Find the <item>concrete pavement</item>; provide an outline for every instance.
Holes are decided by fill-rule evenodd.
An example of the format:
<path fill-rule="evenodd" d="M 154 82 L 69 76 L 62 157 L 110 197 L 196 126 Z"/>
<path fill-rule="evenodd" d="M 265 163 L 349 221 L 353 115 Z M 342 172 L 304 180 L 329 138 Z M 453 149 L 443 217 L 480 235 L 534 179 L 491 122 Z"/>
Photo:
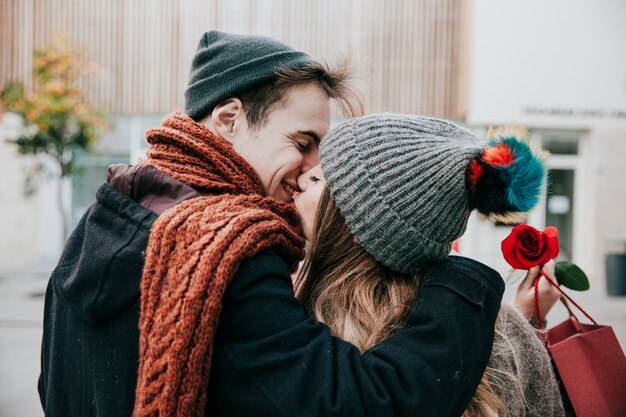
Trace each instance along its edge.
<path fill-rule="evenodd" d="M 39 359 L 42 329 L 43 297 L 52 266 L 48 264 L 41 264 L 15 270 L 0 272 L 0 417 L 39 417 L 43 415 L 37 391 L 37 381 L 40 365 Z"/>
<path fill-rule="evenodd" d="M 43 416 L 37 392 L 37 379 L 39 372 L 39 358 L 42 328 L 43 296 L 53 264 L 41 264 L 0 273 L 0 417 L 39 417 Z M 598 322 L 612 326 L 623 348 L 626 347 L 626 297 L 607 297 L 603 280 L 596 280 L 591 283 L 592 287 L 588 292 L 582 293 L 569 292 L 573 298 L 581 304 Z M 557 305 L 549 317 L 549 324 L 554 325 L 565 319 L 566 315 L 564 308 Z M 509 300 L 514 289 L 510 287 L 505 295 L 505 300 Z"/>

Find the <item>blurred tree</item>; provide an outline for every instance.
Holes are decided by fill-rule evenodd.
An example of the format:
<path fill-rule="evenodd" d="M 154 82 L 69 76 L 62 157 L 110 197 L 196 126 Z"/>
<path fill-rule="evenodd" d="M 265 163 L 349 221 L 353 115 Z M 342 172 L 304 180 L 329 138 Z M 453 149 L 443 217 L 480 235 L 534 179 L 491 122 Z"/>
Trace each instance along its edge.
<path fill-rule="evenodd" d="M 34 51 L 33 92 L 27 95 L 22 82 L 16 81 L 6 84 L 0 94 L 5 111 L 16 112 L 24 118 L 25 126 L 22 136 L 13 141 L 22 155 L 45 155 L 54 159 L 57 169 L 53 172 L 47 169 L 45 164 L 40 160 L 27 175 L 25 190 L 27 194 L 31 194 L 36 190 L 37 180 L 45 178 L 56 177 L 60 179 L 57 193 L 58 205 L 62 217 L 63 237 L 65 242 L 67 227 L 62 188 L 63 179 L 75 174 L 77 170 L 76 163 L 77 152 L 88 152 L 99 136 L 99 131 L 107 127 L 107 123 L 103 113 L 93 108 L 85 101 L 83 92 L 75 85 L 78 77 L 94 70 L 96 66 L 87 60 L 85 51 L 72 45 L 66 35 L 58 35 L 48 46 Z"/>

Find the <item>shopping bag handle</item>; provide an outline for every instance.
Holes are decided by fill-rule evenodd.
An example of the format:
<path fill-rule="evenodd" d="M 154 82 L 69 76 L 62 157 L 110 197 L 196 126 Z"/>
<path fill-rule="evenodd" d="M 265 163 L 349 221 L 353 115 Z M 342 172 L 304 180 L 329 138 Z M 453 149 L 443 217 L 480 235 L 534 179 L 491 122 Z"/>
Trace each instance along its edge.
<path fill-rule="evenodd" d="M 582 313 L 595 325 L 599 324 L 578 304 L 567 294 L 561 289 L 559 285 L 549 278 L 543 270 L 540 270 L 541 275 L 553 286 Z M 537 324 L 541 330 L 542 324 L 541 317 L 539 309 L 538 296 L 538 290 L 539 276 L 534 283 L 535 307 L 537 318 Z M 569 306 L 566 301 L 561 298 L 562 302 L 568 311 L 571 317 L 579 321 L 579 320 L 573 312 Z"/>

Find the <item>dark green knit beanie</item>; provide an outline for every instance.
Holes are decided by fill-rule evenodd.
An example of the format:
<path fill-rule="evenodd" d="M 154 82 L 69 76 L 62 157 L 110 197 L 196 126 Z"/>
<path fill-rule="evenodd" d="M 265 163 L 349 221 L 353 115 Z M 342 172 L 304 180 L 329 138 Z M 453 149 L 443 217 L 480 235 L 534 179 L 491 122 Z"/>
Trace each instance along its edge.
<path fill-rule="evenodd" d="M 205 32 L 202 37 L 192 62 L 189 85 L 185 93 L 185 111 L 192 119 L 199 121 L 213 110 L 215 106 L 225 100 L 256 88 L 273 79 L 279 70 L 300 67 L 310 63 L 311 59 L 308 55 L 274 39 L 258 36 L 231 34 L 215 31 Z"/>

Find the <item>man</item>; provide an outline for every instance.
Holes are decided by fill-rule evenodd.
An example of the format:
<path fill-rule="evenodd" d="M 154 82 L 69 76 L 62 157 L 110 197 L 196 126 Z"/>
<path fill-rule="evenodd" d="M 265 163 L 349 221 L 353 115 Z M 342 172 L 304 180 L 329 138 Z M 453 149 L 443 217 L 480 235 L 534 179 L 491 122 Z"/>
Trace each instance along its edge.
<path fill-rule="evenodd" d="M 294 296 L 288 274 L 302 257 L 303 242 L 292 206 L 285 204 L 298 189 L 296 178 L 319 162 L 318 143 L 329 132 L 330 120 L 329 99 L 335 99 L 349 114 L 357 112 L 346 71 L 327 68 L 306 55 L 272 39 L 212 32 L 205 33 L 193 61 L 185 108 L 187 115 L 173 114 L 146 134 L 150 147 L 147 160 L 136 166 L 113 166 L 95 201 L 71 236 L 47 287 L 39 393 L 46 416 L 204 415 L 205 410 L 214 415 L 461 415 L 474 391 L 485 368 L 493 339 L 493 328 L 504 286 L 496 272 L 478 263 L 450 261 L 424 272 L 421 304 L 408 319 L 409 327 L 362 356 L 354 346 L 330 336 L 327 328 L 306 315 Z"/>

